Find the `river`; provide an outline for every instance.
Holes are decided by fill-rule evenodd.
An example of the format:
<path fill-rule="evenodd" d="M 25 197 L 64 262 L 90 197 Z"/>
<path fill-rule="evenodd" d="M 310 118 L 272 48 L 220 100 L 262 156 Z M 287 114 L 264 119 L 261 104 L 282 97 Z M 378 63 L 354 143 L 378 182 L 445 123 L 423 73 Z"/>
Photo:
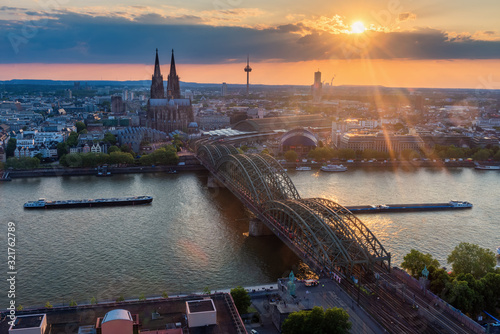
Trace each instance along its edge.
<path fill-rule="evenodd" d="M 248 212 L 226 189 L 208 189 L 206 185 L 207 173 L 185 173 L 176 174 L 134 174 L 100 178 L 90 176 L 15 179 L 11 182 L 0 183 L 2 228 L 0 239 L 7 257 L 7 222 L 14 222 L 16 226 L 16 304 L 35 305 L 68 303 L 72 298 L 78 302 L 88 302 L 93 296 L 98 300 L 116 299 L 121 295 L 128 297 L 159 295 L 165 290 L 169 295 L 203 290 L 206 286 L 213 291 L 238 285 L 247 286 L 273 282 L 292 268 L 300 266 L 298 258 L 274 236 L 248 237 Z M 404 255 L 412 248 L 433 254 L 445 266 L 446 257 L 459 242 L 466 241 L 493 250 L 500 245 L 498 224 L 500 173 L 462 168 L 452 169 L 421 168 L 412 170 L 368 169 L 358 168 L 343 173 L 301 172 L 290 171 L 290 175 L 302 197 L 326 197 L 344 205 L 437 202 L 446 202 L 452 199 L 471 201 L 474 205 L 473 210 L 375 215 L 360 215 L 361 220 L 369 227 L 392 255 L 392 265 L 399 265 Z M 66 209 L 60 210 L 23 210 L 23 202 L 43 197 L 50 199 L 74 199 L 127 196 L 150 195 L 154 197 L 153 205 L 126 207 Z M 1 294 L 0 303 L 7 305 L 7 294 Z M 4 292 L 9 290 L 4 282 Z"/>

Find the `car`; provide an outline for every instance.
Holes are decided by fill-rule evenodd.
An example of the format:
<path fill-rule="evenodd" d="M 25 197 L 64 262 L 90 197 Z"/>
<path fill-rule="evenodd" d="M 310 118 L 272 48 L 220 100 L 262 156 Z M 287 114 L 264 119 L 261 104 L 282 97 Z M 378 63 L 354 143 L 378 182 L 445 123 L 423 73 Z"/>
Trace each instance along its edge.
<path fill-rule="evenodd" d="M 305 286 L 309 287 L 314 286 L 316 286 L 320 283 L 317 280 L 313 279 L 309 279 L 304 281 L 305 285 Z"/>
<path fill-rule="evenodd" d="M 250 332 L 250 334 L 259 334 L 257 333 L 259 332 L 254 329 L 253 328 Z"/>

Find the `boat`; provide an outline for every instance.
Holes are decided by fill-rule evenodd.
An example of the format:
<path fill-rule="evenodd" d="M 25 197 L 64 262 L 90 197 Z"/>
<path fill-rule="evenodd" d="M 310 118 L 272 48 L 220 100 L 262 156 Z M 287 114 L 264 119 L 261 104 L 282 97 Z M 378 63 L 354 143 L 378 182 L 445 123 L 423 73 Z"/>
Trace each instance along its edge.
<path fill-rule="evenodd" d="M 500 166 L 494 165 L 477 165 L 476 164 L 475 169 L 484 170 L 500 170 Z"/>
<path fill-rule="evenodd" d="M 388 204 L 376 205 L 354 206 L 345 206 L 350 211 L 358 214 L 365 213 L 374 213 L 397 212 L 404 212 L 427 211 L 449 210 L 460 209 L 470 209 L 474 206 L 470 202 L 453 200 L 447 203 L 407 204 Z"/>
<path fill-rule="evenodd" d="M 347 167 L 346 167 L 342 165 L 325 165 L 327 166 L 323 166 L 319 169 L 322 171 L 329 172 L 342 172 L 347 171 Z"/>
<path fill-rule="evenodd" d="M 152 196 L 133 196 L 135 197 L 113 198 L 90 199 L 76 200 L 69 200 L 53 201 L 49 201 L 44 198 L 40 198 L 39 200 L 26 202 L 24 206 L 25 209 L 46 209 L 65 208 L 88 207 L 117 206 L 136 205 L 147 204 L 151 203 L 153 199 Z"/>
<path fill-rule="evenodd" d="M 311 167 L 303 166 L 299 166 L 301 167 L 296 167 L 296 169 L 294 170 L 299 171 L 310 171 L 311 169 Z"/>

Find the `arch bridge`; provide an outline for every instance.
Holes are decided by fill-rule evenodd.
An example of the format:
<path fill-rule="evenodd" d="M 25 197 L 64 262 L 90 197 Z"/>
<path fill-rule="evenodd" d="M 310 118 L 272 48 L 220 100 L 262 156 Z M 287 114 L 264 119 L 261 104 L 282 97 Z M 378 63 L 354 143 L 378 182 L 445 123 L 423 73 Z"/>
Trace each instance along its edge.
<path fill-rule="evenodd" d="M 375 265 L 389 270 L 391 256 L 367 226 L 343 206 L 333 201 L 322 198 L 301 198 L 293 183 L 284 169 L 274 158 L 265 154 L 242 154 L 233 145 L 217 145 L 205 144 L 197 147 L 197 155 L 202 164 L 211 172 L 213 176 L 245 204 L 248 209 L 272 231 L 315 271 L 336 272 L 347 275 L 357 273 L 372 274 Z"/>

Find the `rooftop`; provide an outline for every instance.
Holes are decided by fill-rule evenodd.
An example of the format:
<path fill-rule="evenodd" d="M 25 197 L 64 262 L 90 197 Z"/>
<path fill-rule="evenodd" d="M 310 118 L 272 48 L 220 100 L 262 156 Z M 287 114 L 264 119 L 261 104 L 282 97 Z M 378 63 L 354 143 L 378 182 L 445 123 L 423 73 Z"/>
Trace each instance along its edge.
<path fill-rule="evenodd" d="M 45 314 L 33 314 L 35 315 L 31 315 L 19 316 L 16 318 L 15 325 L 13 329 L 37 328 L 41 326 Z"/>
<path fill-rule="evenodd" d="M 215 311 L 215 307 L 211 299 L 207 300 L 189 301 L 187 303 L 189 310 L 191 313 L 204 312 Z"/>

